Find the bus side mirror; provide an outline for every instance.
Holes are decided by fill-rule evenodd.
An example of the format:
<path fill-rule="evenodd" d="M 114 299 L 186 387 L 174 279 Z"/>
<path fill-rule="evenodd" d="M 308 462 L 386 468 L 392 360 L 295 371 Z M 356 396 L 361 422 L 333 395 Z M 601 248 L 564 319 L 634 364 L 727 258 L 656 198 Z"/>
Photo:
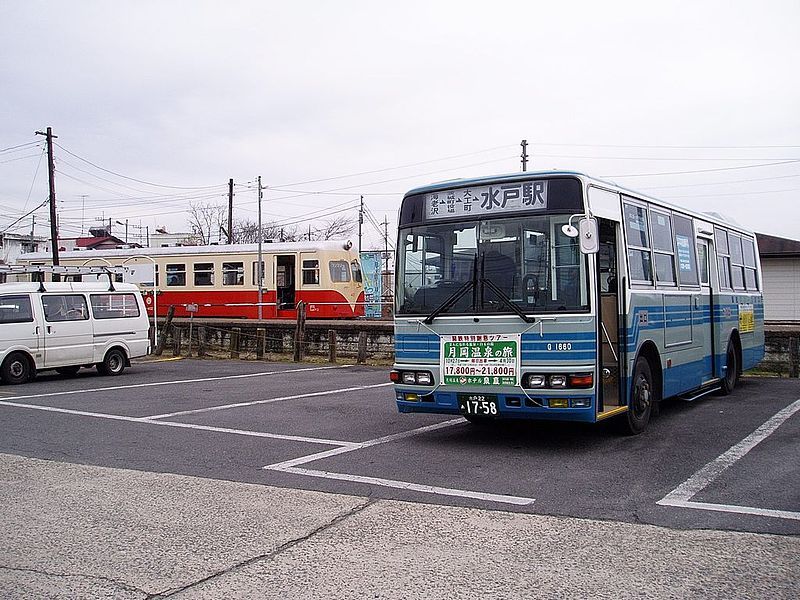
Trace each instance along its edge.
<path fill-rule="evenodd" d="M 599 248 L 599 244 L 598 227 L 596 219 L 592 217 L 583 217 L 578 223 L 578 229 L 570 224 L 562 225 L 562 231 L 565 236 L 572 238 L 578 238 L 581 252 L 585 254 L 594 254 L 598 252 Z"/>
<path fill-rule="evenodd" d="M 585 217 L 578 222 L 580 248 L 582 253 L 587 254 L 596 254 L 599 249 L 599 237 L 597 220 L 592 217 Z"/>

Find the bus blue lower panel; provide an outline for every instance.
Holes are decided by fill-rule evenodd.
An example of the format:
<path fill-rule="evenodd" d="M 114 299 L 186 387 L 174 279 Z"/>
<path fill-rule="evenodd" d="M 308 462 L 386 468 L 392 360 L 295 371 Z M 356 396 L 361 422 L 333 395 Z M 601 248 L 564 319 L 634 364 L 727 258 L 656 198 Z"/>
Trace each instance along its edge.
<path fill-rule="evenodd" d="M 590 389 L 582 392 L 576 390 L 573 396 L 558 396 L 559 401 L 567 398 L 570 404 L 576 403 L 589 404 L 584 407 L 554 408 L 547 406 L 548 397 L 531 397 L 546 406 L 537 406 L 522 393 L 497 393 L 499 415 L 496 417 L 506 419 L 551 420 L 587 422 L 595 422 L 595 399 Z M 397 409 L 402 413 L 413 413 L 460 414 L 457 393 L 437 391 L 426 395 L 418 388 L 405 388 L 395 386 Z M 405 401 L 405 393 L 418 395 L 419 401 Z"/>

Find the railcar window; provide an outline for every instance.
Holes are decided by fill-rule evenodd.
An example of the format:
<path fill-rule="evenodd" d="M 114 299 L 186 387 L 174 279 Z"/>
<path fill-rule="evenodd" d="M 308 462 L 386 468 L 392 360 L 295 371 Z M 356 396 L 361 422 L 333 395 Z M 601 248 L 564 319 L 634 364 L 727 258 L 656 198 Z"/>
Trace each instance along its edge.
<path fill-rule="evenodd" d="M 194 266 L 194 286 L 214 286 L 214 267 L 213 263 L 196 263 Z"/>
<path fill-rule="evenodd" d="M 351 260 L 351 268 L 353 275 L 353 280 L 360 283 L 363 281 L 361 269 L 359 264 L 357 260 Z"/>
<path fill-rule="evenodd" d="M 350 271 L 348 262 L 343 260 L 337 261 L 329 261 L 329 271 L 332 282 L 337 283 L 350 282 Z"/>
<path fill-rule="evenodd" d="M 223 278 L 223 285 L 229 286 L 230 285 L 244 285 L 244 269 L 243 262 L 227 262 L 222 264 Z"/>
<path fill-rule="evenodd" d="M 56 322 L 86 320 L 89 318 L 88 307 L 84 296 L 77 294 L 72 294 L 68 295 L 42 295 L 42 302 L 44 310 L 45 318 L 48 322 Z"/>
<path fill-rule="evenodd" d="M 15 323 L 32 322 L 33 318 L 30 297 L 26 295 L 8 295 L 4 296 L 0 296 L 0 324 Z"/>
<path fill-rule="evenodd" d="M 124 318 L 134 318 L 140 315 L 139 307 L 134 294 L 110 294 L 90 294 L 90 301 L 94 318 L 99 319 Z"/>
<path fill-rule="evenodd" d="M 166 272 L 167 286 L 186 286 L 186 265 L 182 263 L 166 264 Z"/>
<path fill-rule="evenodd" d="M 319 260 L 314 259 L 312 260 L 302 260 L 302 283 L 305 285 L 318 285 L 320 281 Z"/>

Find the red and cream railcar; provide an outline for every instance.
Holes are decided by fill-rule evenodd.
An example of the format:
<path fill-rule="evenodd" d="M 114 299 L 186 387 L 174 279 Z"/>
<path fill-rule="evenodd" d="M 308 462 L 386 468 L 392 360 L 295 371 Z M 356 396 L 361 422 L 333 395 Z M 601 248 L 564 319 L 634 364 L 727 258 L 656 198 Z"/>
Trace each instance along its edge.
<path fill-rule="evenodd" d="M 59 261 L 62 266 L 104 266 L 123 267 L 123 281 L 138 283 L 151 315 L 155 303 L 159 316 L 165 316 L 170 305 L 176 306 L 175 316 L 188 316 L 187 305 L 197 305 L 196 317 L 258 318 L 258 246 L 254 244 L 187 246 L 152 248 L 132 248 L 60 252 Z M 262 283 L 262 318 L 295 318 L 297 302 L 306 302 L 308 318 L 352 318 L 364 315 L 364 290 L 358 256 L 349 242 L 312 242 L 262 243 L 262 258 L 264 273 Z M 50 255 L 46 253 L 32 253 L 21 255 L 19 262 L 26 265 L 50 264 Z"/>

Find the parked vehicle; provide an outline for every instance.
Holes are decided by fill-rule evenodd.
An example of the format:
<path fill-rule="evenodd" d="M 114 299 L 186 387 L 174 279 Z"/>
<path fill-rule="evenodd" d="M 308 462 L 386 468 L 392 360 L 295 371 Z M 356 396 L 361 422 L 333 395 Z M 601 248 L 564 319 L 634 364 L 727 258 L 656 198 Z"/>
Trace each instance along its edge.
<path fill-rule="evenodd" d="M 95 366 L 100 373 L 106 375 L 119 375 L 130 363 L 130 359 L 148 354 L 150 350 L 149 324 L 142 296 L 136 285 L 121 283 L 48 282 L 44 283 L 12 283 L 0 284 L 0 379 L 7 384 L 19 384 L 31 380 L 38 371 L 53 369 L 64 375 L 73 376 L 83 367 Z"/>

